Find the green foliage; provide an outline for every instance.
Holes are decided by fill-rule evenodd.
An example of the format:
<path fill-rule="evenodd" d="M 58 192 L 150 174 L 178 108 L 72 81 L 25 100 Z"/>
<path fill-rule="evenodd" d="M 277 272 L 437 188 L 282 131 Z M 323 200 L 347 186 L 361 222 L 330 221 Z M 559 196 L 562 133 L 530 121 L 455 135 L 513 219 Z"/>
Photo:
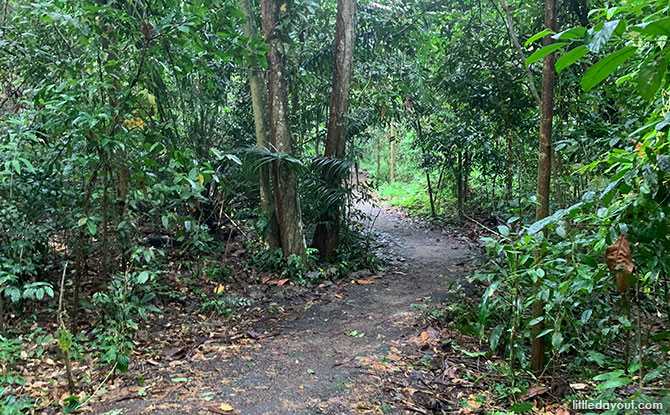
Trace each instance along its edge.
<path fill-rule="evenodd" d="M 218 299 L 210 299 L 203 302 L 198 312 L 201 313 L 214 313 L 229 318 L 237 314 L 238 309 L 248 307 L 252 304 L 251 300 L 243 297 L 230 296 L 225 298 Z"/>

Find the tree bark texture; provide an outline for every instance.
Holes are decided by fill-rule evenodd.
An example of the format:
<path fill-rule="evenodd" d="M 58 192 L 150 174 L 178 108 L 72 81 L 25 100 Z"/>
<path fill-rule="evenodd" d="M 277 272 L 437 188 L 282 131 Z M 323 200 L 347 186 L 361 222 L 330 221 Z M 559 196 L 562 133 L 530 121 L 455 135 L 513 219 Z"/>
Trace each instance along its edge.
<path fill-rule="evenodd" d="M 252 102 L 257 149 L 261 150 L 267 148 L 270 135 L 270 125 L 267 89 L 265 75 L 261 67 L 257 64 L 248 68 L 248 78 Z M 274 251 L 280 247 L 279 232 L 274 206 L 270 175 L 270 165 L 264 164 L 259 167 L 259 188 L 261 208 L 262 213 L 267 217 L 268 223 L 264 230 L 264 239 L 270 251 Z M 258 31 L 252 10 L 250 0 L 239 0 L 240 9 L 247 20 L 243 26 L 244 35 L 251 40 L 258 35 Z"/>
<path fill-rule="evenodd" d="M 542 76 L 541 118 L 538 160 L 537 192 L 536 221 L 549 216 L 549 205 L 551 170 L 552 140 L 552 130 L 555 72 L 555 54 L 551 53 L 544 58 Z M 544 337 L 540 338 L 536 337 L 544 330 L 544 324 L 540 322 L 532 326 L 532 340 L 531 363 L 532 368 L 537 375 L 544 370 L 544 356 L 545 348 Z M 556 31 L 556 0 L 547 0 L 545 10 L 545 22 L 546 28 L 552 31 Z M 533 319 L 544 315 L 544 302 L 536 298 L 532 305 Z M 546 35 L 543 40 L 544 47 L 554 42 L 551 35 Z M 535 294 L 537 295 L 543 281 L 538 277 L 535 286 Z"/>
<path fill-rule="evenodd" d="M 347 116 L 349 105 L 349 97 L 352 78 L 355 24 L 355 17 L 357 0 L 338 0 L 335 34 L 332 88 L 330 102 L 328 129 L 324 156 L 328 158 L 340 159 L 345 156 L 347 137 Z M 313 247 L 319 250 L 321 256 L 327 258 L 331 256 L 339 244 L 339 233 L 344 207 L 344 201 L 340 201 L 332 206 L 331 211 L 319 218 L 313 240 Z M 330 177 L 324 173 L 322 177 L 328 186 L 340 186 L 341 177 Z"/>
<path fill-rule="evenodd" d="M 283 56 L 279 50 L 279 37 L 275 31 L 279 23 L 281 1 L 271 0 L 261 0 L 261 6 L 263 34 L 269 50 L 267 54 L 268 66 L 267 74 L 268 104 L 270 119 L 270 134 L 273 151 L 288 154 L 294 154 L 292 137 L 288 118 L 287 91 L 284 76 Z M 303 258 L 306 256 L 306 246 L 304 237 L 298 188 L 297 174 L 283 161 L 278 159 L 273 165 L 272 174 L 275 209 L 279 231 L 281 246 L 285 257 L 296 255 Z"/>

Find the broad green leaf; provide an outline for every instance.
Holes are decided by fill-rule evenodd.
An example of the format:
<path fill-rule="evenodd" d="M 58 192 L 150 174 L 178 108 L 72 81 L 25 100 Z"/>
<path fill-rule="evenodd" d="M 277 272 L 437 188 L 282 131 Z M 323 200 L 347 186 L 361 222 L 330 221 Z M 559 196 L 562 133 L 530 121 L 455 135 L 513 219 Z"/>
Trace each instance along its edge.
<path fill-rule="evenodd" d="M 563 342 L 563 336 L 560 332 L 556 331 L 552 334 L 552 345 L 554 349 L 556 349 L 560 347 L 560 346 Z"/>
<path fill-rule="evenodd" d="M 130 357 L 123 355 L 118 355 L 117 358 L 117 370 L 120 372 L 126 372 L 128 369 L 130 361 Z"/>
<path fill-rule="evenodd" d="M 527 402 L 520 402 L 513 405 L 509 407 L 509 410 L 513 412 L 517 412 L 518 413 L 531 411 L 534 406 L 534 402 L 525 401 Z"/>
<path fill-rule="evenodd" d="M 588 49 L 582 45 L 570 50 L 561 56 L 557 61 L 555 66 L 557 73 L 559 73 L 569 66 L 573 64 L 584 56 L 588 53 Z"/>
<path fill-rule="evenodd" d="M 147 282 L 149 278 L 149 272 L 147 271 L 142 271 L 138 276 L 136 281 L 137 281 L 138 284 L 143 284 Z"/>
<path fill-rule="evenodd" d="M 88 230 L 91 235 L 96 235 L 97 231 L 97 226 L 95 222 L 93 221 L 87 221 L 87 226 Z"/>
<path fill-rule="evenodd" d="M 648 34 L 660 36 L 666 36 L 670 35 L 670 17 L 669 17 L 647 23 L 638 25 L 634 27 L 634 30 L 639 31 L 643 33 Z"/>
<path fill-rule="evenodd" d="M 583 38 L 587 32 L 587 29 L 583 27 L 576 27 L 564 31 L 557 34 L 552 37 L 557 40 L 562 40 L 579 38 Z"/>
<path fill-rule="evenodd" d="M 545 46 L 540 49 L 536 51 L 527 58 L 524 65 L 528 66 L 537 61 L 541 59 L 559 49 L 567 45 L 567 43 L 563 42 L 558 42 Z"/>
<path fill-rule="evenodd" d="M 167 228 L 169 223 L 168 221 L 168 217 L 164 215 L 161 217 L 161 221 L 163 225 L 163 226 Z"/>
<path fill-rule="evenodd" d="M 554 216 L 549 216 L 533 223 L 528 229 L 528 234 L 531 235 L 541 230 L 547 225 L 555 220 Z"/>
<path fill-rule="evenodd" d="M 654 96 L 661 85 L 663 78 L 667 68 L 667 63 L 666 58 L 662 57 L 647 64 L 640 69 L 638 75 L 638 89 L 641 96 L 645 99 L 650 99 Z"/>
<path fill-rule="evenodd" d="M 555 33 L 548 29 L 546 29 L 532 36 L 524 43 L 524 47 L 526 47 L 533 42 L 549 34 Z"/>
<path fill-rule="evenodd" d="M 587 43 L 587 47 L 591 52 L 595 53 L 599 53 L 603 46 L 605 46 L 617 28 L 622 22 L 621 20 L 616 20 L 604 23 L 601 29 L 593 33 L 593 29 L 589 30 L 590 38 Z"/>
<path fill-rule="evenodd" d="M 601 390 L 614 389 L 620 387 L 625 386 L 633 382 L 629 377 L 618 377 L 606 381 L 598 385 L 595 389 L 600 391 Z"/>
<path fill-rule="evenodd" d="M 592 309 L 586 309 L 581 315 L 581 321 L 583 324 L 587 323 L 591 316 L 593 311 Z"/>
<path fill-rule="evenodd" d="M 499 225 L 498 228 L 499 233 L 504 236 L 509 236 L 510 232 L 509 228 L 508 227 L 504 225 Z"/>
<path fill-rule="evenodd" d="M 635 53 L 637 47 L 629 46 L 612 53 L 599 61 L 589 68 L 583 76 L 581 83 L 582 89 L 587 92 L 604 80 L 615 70 Z"/>

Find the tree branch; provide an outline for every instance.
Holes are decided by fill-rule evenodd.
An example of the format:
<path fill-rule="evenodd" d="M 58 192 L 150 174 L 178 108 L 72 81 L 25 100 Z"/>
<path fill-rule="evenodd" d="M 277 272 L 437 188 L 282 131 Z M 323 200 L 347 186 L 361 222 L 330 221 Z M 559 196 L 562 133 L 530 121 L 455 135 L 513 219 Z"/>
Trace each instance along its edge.
<path fill-rule="evenodd" d="M 508 31 L 519 56 L 522 65 L 525 69 L 528 83 L 528 87 L 538 107 L 541 107 L 541 100 L 535 85 L 533 75 L 529 67 L 525 65 L 526 58 L 523 52 L 523 50 L 519 42 L 518 37 L 514 29 L 512 16 L 508 5 L 502 0 L 498 0 L 505 14 L 505 20 Z"/>

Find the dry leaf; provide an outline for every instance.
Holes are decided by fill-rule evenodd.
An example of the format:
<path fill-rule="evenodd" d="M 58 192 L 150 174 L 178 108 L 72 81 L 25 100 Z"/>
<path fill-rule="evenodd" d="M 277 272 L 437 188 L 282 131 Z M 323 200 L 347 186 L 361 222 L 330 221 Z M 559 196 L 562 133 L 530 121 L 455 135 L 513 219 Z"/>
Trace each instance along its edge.
<path fill-rule="evenodd" d="M 219 295 L 225 291 L 225 286 L 223 285 L 219 285 L 215 288 L 214 293 L 217 295 Z"/>
<path fill-rule="evenodd" d="M 618 240 L 613 244 L 607 247 L 606 254 L 606 263 L 611 272 L 615 273 L 618 289 L 622 292 L 628 289 L 630 285 L 628 281 L 628 276 L 632 274 L 635 267 L 631 252 L 629 241 L 625 235 L 620 234 Z"/>
<path fill-rule="evenodd" d="M 588 386 L 587 384 L 583 383 L 573 383 L 569 385 L 571 386 L 570 387 L 575 390 L 583 390 L 587 388 Z"/>
<path fill-rule="evenodd" d="M 368 280 L 358 279 L 360 280 L 356 280 L 356 283 L 360 285 L 369 285 L 374 283 L 374 281 L 372 280 Z"/>
<path fill-rule="evenodd" d="M 559 409 L 556 411 L 556 415 L 570 415 L 570 412 L 567 410 L 563 409 Z"/>
<path fill-rule="evenodd" d="M 524 401 L 543 394 L 549 390 L 549 388 L 540 386 L 535 386 L 537 387 L 532 387 L 528 389 L 526 395 L 524 396 L 519 400 Z"/>
<path fill-rule="evenodd" d="M 290 280 L 288 279 L 283 279 L 278 281 L 277 282 L 276 286 L 282 286 L 288 282 Z"/>
<path fill-rule="evenodd" d="M 211 405 L 207 407 L 208 411 L 218 414 L 226 414 L 230 413 L 234 411 L 233 407 L 227 404 L 223 403 L 218 406 L 216 405 Z"/>
<path fill-rule="evenodd" d="M 430 334 L 426 331 L 425 331 L 421 333 L 421 337 L 424 342 L 428 341 L 430 338 Z"/>
<path fill-rule="evenodd" d="M 469 399 L 467 401 L 467 405 L 471 408 L 478 408 L 482 405 L 479 403 L 478 403 L 476 399 L 477 399 L 475 395 L 471 394 L 469 397 Z"/>

